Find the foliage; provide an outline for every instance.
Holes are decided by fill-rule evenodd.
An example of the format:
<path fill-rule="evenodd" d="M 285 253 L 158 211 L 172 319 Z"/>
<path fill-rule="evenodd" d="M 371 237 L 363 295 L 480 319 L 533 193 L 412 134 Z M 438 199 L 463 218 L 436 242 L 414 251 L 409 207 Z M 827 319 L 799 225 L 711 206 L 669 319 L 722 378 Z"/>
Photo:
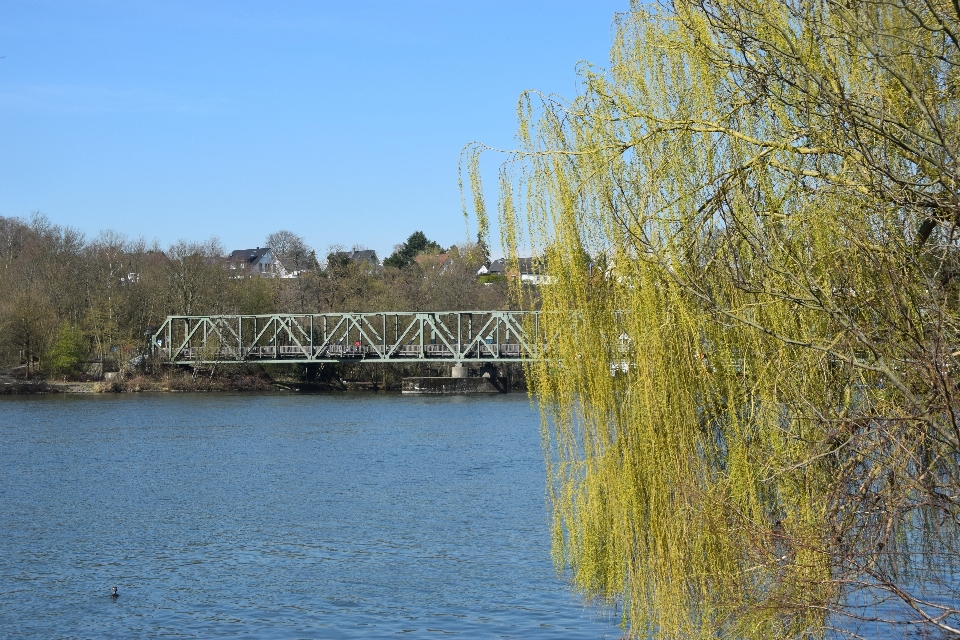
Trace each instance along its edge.
<path fill-rule="evenodd" d="M 418 255 L 425 253 L 430 253 L 439 254 L 442 250 L 441 246 L 433 241 L 428 239 L 422 231 L 415 231 L 404 243 L 397 247 L 393 254 L 384 260 L 384 266 L 388 266 L 398 268 L 404 268 L 410 266 Z"/>
<path fill-rule="evenodd" d="M 224 258 L 224 248 L 214 238 L 205 242 L 182 240 L 165 249 L 107 231 L 89 240 L 73 229 L 58 227 L 39 214 L 29 221 L 0 217 L 0 367 L 25 364 L 29 376 L 43 355 L 44 372 L 48 353 L 58 359 L 57 371 L 66 375 L 74 350 L 63 326 L 83 333 L 90 356 L 116 368 L 133 358 L 167 315 L 302 312 L 468 309 L 500 309 L 506 304 L 506 286 L 485 287 L 476 282 L 475 274 L 482 260 L 478 248 L 469 243 L 451 248 L 449 265 L 443 269 L 382 269 L 369 262 L 361 264 L 334 250 L 325 270 L 318 269 L 314 251 L 294 233 L 284 230 L 270 236 L 299 266 L 293 278 L 246 277 Z"/>
<path fill-rule="evenodd" d="M 63 321 L 59 328 L 50 350 L 47 361 L 50 370 L 56 374 L 72 375 L 81 372 L 88 356 L 88 343 L 82 332 Z"/>
<path fill-rule="evenodd" d="M 572 102 L 527 93 L 520 102 L 519 148 L 500 172 L 503 247 L 514 260 L 522 245 L 545 257 L 555 284 L 541 289 L 546 358 L 529 365 L 534 389 L 542 402 L 556 557 L 582 591 L 622 607 L 624 619 L 635 637 L 800 637 L 855 620 L 926 625 L 942 633 L 960 634 L 960 593 L 953 573 L 960 564 L 960 433 L 956 390 L 958 309 L 957 165 L 960 18 L 954 5 L 919 2 L 838 3 L 808 0 L 681 1 L 651 12 L 639 4 L 617 19 L 610 71 L 581 67 L 582 94 Z M 483 146 L 473 146 L 465 162 L 476 199 L 482 195 L 478 168 Z"/>
<path fill-rule="evenodd" d="M 46 350 L 51 337 L 52 329 L 55 325 L 53 321 L 53 315 L 49 301 L 39 294 L 31 291 L 22 291 L 12 295 L 4 314 L 3 339 L 7 348 L 16 353 L 17 361 L 25 364 L 27 378 L 33 373 L 36 361 Z"/>
<path fill-rule="evenodd" d="M 215 238 L 203 244 L 181 240 L 173 245 L 167 253 L 168 260 L 164 263 L 173 308 L 180 314 L 193 315 L 201 313 L 202 306 L 220 303 L 227 284 L 228 272 L 219 265 L 220 257 L 224 252 L 222 247 Z"/>
<path fill-rule="evenodd" d="M 231 283 L 232 292 L 230 297 L 233 301 L 235 312 L 242 314 L 266 314 L 278 311 L 276 302 L 277 296 L 276 283 L 266 278 L 255 277 L 247 279 L 238 279 Z"/>
<path fill-rule="evenodd" d="M 295 273 L 318 268 L 315 252 L 310 248 L 302 237 L 288 230 L 280 230 L 267 236 L 265 246 L 270 247 L 286 271 Z"/>

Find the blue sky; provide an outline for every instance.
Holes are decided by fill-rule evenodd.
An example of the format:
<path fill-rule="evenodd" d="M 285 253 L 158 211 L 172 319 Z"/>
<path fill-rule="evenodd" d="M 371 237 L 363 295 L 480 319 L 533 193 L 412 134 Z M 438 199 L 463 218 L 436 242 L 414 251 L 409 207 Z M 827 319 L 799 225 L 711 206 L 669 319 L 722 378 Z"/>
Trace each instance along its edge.
<path fill-rule="evenodd" d="M 473 140 L 511 148 L 517 98 L 525 88 L 574 96 L 578 60 L 607 65 L 613 14 L 628 8 L 629 0 L 436 2 L 239 2 L 4 0 L 0 5 L 0 115 L 0 216 L 26 217 L 38 209 L 57 224 L 73 226 L 91 236 L 106 228 L 166 246 L 181 238 L 201 240 L 217 235 L 228 250 L 262 245 L 266 235 L 281 228 L 296 231 L 320 252 L 333 244 L 362 244 L 384 255 L 418 228 L 445 246 L 467 238 L 457 186 L 457 158 L 463 145 Z"/>

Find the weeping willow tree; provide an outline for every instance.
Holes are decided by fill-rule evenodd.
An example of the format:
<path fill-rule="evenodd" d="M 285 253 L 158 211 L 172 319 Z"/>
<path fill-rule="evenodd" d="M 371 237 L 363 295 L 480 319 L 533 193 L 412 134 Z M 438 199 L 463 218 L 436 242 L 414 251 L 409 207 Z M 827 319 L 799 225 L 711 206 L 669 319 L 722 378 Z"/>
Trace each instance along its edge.
<path fill-rule="evenodd" d="M 653 9 L 640 3 L 616 18 L 610 69 L 580 68 L 581 92 L 573 101 L 530 93 L 520 99 L 518 145 L 501 167 L 499 213 L 504 250 L 512 260 L 528 249 L 544 260 L 553 282 L 539 289 L 541 353 L 527 368 L 542 410 L 556 561 L 584 593 L 621 608 L 625 625 L 635 637 L 808 637 L 839 627 L 854 634 L 858 623 L 920 625 L 944 634 L 959 634 L 960 435 L 956 382 L 960 371 L 958 213 L 960 13 L 959 5 L 923 0 L 834 2 L 823 0 L 679 1 Z M 464 155 L 481 233 L 488 228 L 478 164 L 485 147 L 472 144 Z"/>

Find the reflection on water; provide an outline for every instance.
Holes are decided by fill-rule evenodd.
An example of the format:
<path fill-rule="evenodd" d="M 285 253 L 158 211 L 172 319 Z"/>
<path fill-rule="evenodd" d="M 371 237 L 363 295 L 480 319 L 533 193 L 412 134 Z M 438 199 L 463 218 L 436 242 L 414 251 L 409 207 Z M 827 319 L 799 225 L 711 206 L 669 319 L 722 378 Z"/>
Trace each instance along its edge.
<path fill-rule="evenodd" d="M 111 397 L 0 398 L 0 635 L 105 637 L 247 635 L 258 637 L 374 637 L 455 633 L 469 637 L 562 638 L 618 638 L 620 629 L 569 592 L 551 569 L 544 502 L 544 478 L 536 414 L 524 396 L 425 399 L 387 395 L 280 396 L 170 394 Z M 122 595 L 115 602 L 107 595 L 115 584 Z"/>

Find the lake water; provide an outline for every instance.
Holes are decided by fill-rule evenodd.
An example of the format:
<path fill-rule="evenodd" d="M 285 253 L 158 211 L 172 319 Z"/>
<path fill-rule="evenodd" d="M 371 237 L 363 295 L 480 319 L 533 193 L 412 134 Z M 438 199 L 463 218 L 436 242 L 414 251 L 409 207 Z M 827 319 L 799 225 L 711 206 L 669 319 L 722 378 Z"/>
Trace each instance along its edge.
<path fill-rule="evenodd" d="M 525 396 L 423 398 L 384 394 L 270 395 L 145 394 L 141 395 L 0 398 L 0 637 L 207 637 L 217 635 L 294 638 L 417 637 L 457 634 L 472 638 L 619 638 L 620 629 L 572 593 L 551 566 L 537 415 Z M 107 595 L 113 585 L 122 594 L 115 602 Z"/>

